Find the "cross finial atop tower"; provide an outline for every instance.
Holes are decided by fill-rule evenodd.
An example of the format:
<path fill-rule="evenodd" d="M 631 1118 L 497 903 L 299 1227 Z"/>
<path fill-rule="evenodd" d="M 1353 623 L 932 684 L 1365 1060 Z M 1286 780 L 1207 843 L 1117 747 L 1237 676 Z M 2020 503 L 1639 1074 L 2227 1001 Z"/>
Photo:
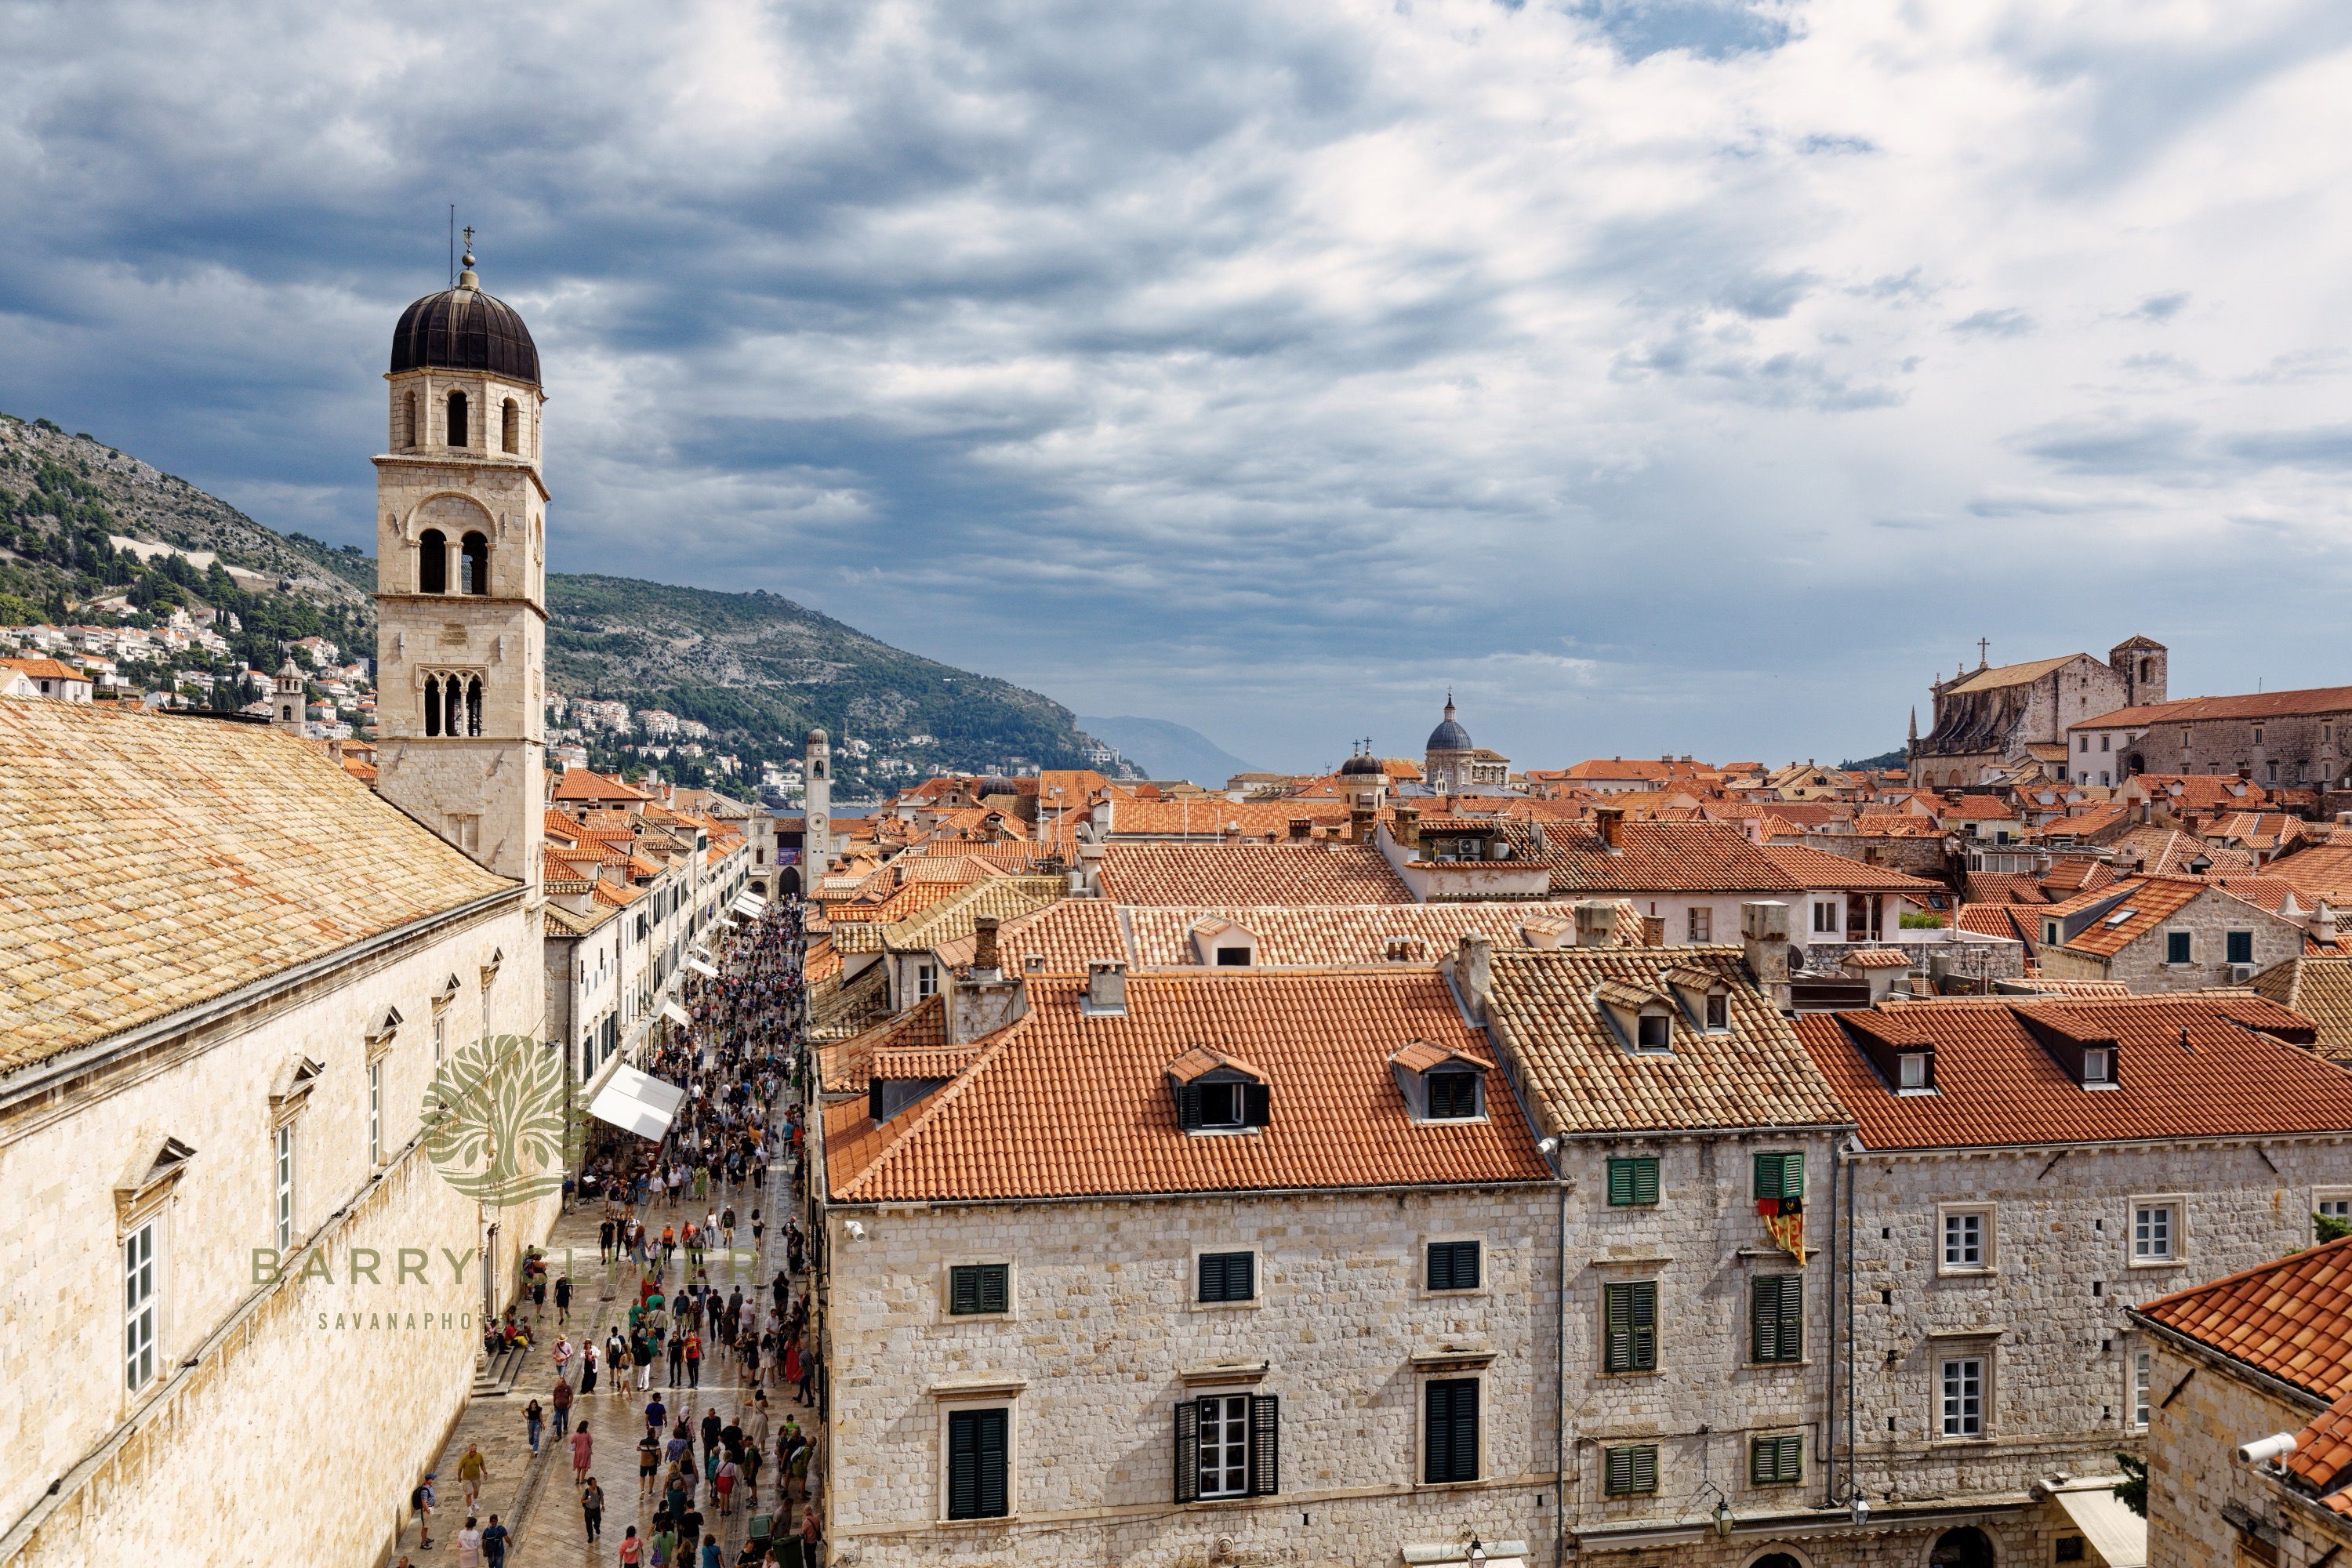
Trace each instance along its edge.
<path fill-rule="evenodd" d="M 472 249 L 472 239 L 476 230 L 470 225 L 463 230 L 466 241 L 465 249 L 461 258 L 462 270 L 458 282 L 459 288 L 477 289 L 480 286 L 475 269 L 477 263 Z"/>
<path fill-rule="evenodd" d="M 1988 654 L 1989 647 L 1989 639 L 1980 637 L 1979 643 L 1980 656 L 1979 660 L 1979 668 L 1987 668 L 1989 661 Z"/>

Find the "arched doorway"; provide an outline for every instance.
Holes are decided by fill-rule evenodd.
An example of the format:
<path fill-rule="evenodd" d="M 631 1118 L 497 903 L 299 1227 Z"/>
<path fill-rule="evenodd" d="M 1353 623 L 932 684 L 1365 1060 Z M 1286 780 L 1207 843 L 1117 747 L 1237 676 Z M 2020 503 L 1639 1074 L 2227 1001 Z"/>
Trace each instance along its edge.
<path fill-rule="evenodd" d="M 802 882 L 797 868 L 786 868 L 778 876 L 778 898 L 796 897 L 802 890 Z"/>
<path fill-rule="evenodd" d="M 1974 1527 L 1963 1527 L 1945 1532 L 1938 1538 L 1928 1557 L 1930 1568 L 1996 1568 L 1996 1556 L 1990 1541 L 1981 1530 Z"/>
<path fill-rule="evenodd" d="M 1809 1568 L 1801 1559 L 1790 1552 L 1775 1550 L 1753 1560 L 1745 1568 Z"/>

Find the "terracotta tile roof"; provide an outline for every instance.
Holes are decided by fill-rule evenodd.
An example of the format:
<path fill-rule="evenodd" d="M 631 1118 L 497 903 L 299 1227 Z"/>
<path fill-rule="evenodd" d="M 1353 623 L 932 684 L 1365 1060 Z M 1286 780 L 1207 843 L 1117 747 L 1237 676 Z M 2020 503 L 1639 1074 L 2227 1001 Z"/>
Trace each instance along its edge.
<path fill-rule="evenodd" d="M 1004 921 L 1031 913 L 1066 895 L 1067 880 L 1048 877 L 1005 877 L 955 887 L 949 895 L 901 921 L 886 923 L 868 921 L 842 924 L 834 932 L 835 946 L 843 953 L 929 952 L 973 934 L 975 919 L 989 914 Z"/>
<path fill-rule="evenodd" d="M 1795 1029 L 1873 1149 L 1947 1148 L 2352 1130 L 2352 1077 L 2289 1041 L 2309 1036 L 2310 1022 L 2266 999 L 2242 993 L 2053 1000 L 1955 998 L 1912 1001 L 1864 1011 L 1801 1016 Z M 1898 1019 L 1901 1028 L 1934 1042 L 1936 1094 L 1897 1096 L 1850 1036 L 1848 1024 L 1864 1031 Z M 2028 1026 L 2029 1017 L 2082 1037 L 2110 1037 L 2117 1041 L 2116 1089 L 2087 1090 L 2068 1075 Z M 2194 1052 L 2180 1049 L 2184 1028 Z"/>
<path fill-rule="evenodd" d="M 556 784 L 551 795 L 552 800 L 582 803 L 603 802 L 651 802 L 654 796 L 625 783 L 617 776 L 594 773 L 584 768 L 572 768 L 565 772 Z"/>
<path fill-rule="evenodd" d="M 2069 729 L 2137 728 L 2219 720 L 2248 720 L 2352 712 L 2352 686 L 2263 692 L 2232 696 L 2189 698 L 2116 710 L 2079 722 Z"/>
<path fill-rule="evenodd" d="M 2136 1315 L 2331 1404 L 2352 1394 L 2352 1237 L 2347 1237 L 2156 1300 L 2137 1310 Z"/>
<path fill-rule="evenodd" d="M 2014 904 L 1963 904 L 1956 913 L 1957 928 L 1979 935 L 2017 940 L 2024 943 L 2027 963 L 2036 963 L 2041 934 L 2040 910 Z"/>
<path fill-rule="evenodd" d="M 2128 798 L 2147 797 L 2158 801 L 2168 800 L 2174 808 L 2235 809 L 2265 804 L 2272 798 L 2261 784 L 2229 774 L 2192 774 L 2168 775 L 2144 773 L 2133 776 L 2124 787 Z"/>
<path fill-rule="evenodd" d="M 2200 838 L 2164 827 L 2151 826 L 2136 828 L 2111 841 L 2115 865 L 2123 872 L 2141 871 L 2150 875 L 2176 875 L 2189 873 L 2191 861 L 2203 860 L 2212 871 L 2254 869 L 2253 858 L 2249 853 L 2233 847 L 2209 844 Z"/>
<path fill-rule="evenodd" d="M 2346 1489 L 2347 1481 L 2352 1481 L 2352 1394 L 2347 1394 L 2297 1434 L 2297 1448 L 2286 1465 L 2304 1490 L 2317 1498 L 2337 1515 L 2352 1518 L 2352 1492 Z"/>
<path fill-rule="evenodd" d="M 1944 689 L 1946 694 L 1960 691 L 1979 691 L 2004 687 L 2029 684 L 2049 674 L 2075 658 L 2088 658 L 2085 653 L 1998 667 L 1982 667 L 1958 679 Z"/>
<path fill-rule="evenodd" d="M 936 994 L 863 1032 L 818 1050 L 821 1089 L 825 1095 L 866 1093 L 877 1051 L 908 1047 L 927 1051 L 946 1048 L 945 994 Z"/>
<path fill-rule="evenodd" d="M 1858 837 L 1927 838 L 1943 837 L 1944 830 L 1935 819 L 1894 813 L 1865 813 L 1855 816 L 1853 833 Z"/>
<path fill-rule="evenodd" d="M 14 1068 L 107 1037 L 393 928 L 519 885 L 486 872 L 299 741 L 269 729 L 33 699 L 0 699 L 0 1069 Z"/>
<path fill-rule="evenodd" d="M 1936 807 L 1937 818 L 1948 821 L 2004 820 L 2016 818 L 2017 813 L 2008 802 L 1992 796 L 1964 795 L 1958 804 L 1945 802 Z"/>
<path fill-rule="evenodd" d="M 2110 884 L 2118 879 L 2113 868 L 2104 861 L 2062 856 L 2039 880 L 2045 896 L 2054 900 L 2063 895 L 2095 889 Z"/>
<path fill-rule="evenodd" d="M 83 669 L 66 665 L 52 658 L 0 658 L 0 665 L 16 668 L 34 679 L 58 679 L 92 683 L 94 678 Z"/>
<path fill-rule="evenodd" d="M 1126 1016 L 1080 1017 L 1081 980 L 1031 979 L 1028 1013 L 988 1039 L 986 1051 L 954 1082 L 878 1128 L 857 1101 L 842 1101 L 824 1112 L 825 1165 L 835 1202 L 883 1202 L 1306 1188 L 1549 1182 L 1549 1173 L 1506 1085 L 1495 1084 L 1486 1121 L 1418 1123 L 1411 1119 L 1388 1059 L 1416 1038 L 1480 1055 L 1481 1046 L 1434 971 L 1129 977 Z M 1166 1074 L 1170 1065 L 1198 1046 L 1247 1058 L 1270 1089 L 1271 1121 L 1262 1131 L 1203 1136 L 1181 1131 Z"/>
<path fill-rule="evenodd" d="M 1286 904 L 1412 904 L 1414 897 L 1376 848 L 1355 845 L 1115 843 L 1107 845 L 1099 870 L 1104 897 L 1118 904 L 1204 906 Z"/>
<path fill-rule="evenodd" d="M 1002 869 L 1017 874 L 1029 871 L 1055 851 L 1052 845 L 1024 841 L 993 843 L 965 840 L 938 840 L 915 844 L 908 848 L 901 858 L 955 858 L 984 859 Z"/>
<path fill-rule="evenodd" d="M 1490 965 L 1492 1025 L 1520 1065 L 1520 1080 L 1547 1131 L 1565 1133 L 1679 1129 L 1844 1124 L 1848 1120 L 1784 1020 L 1749 981 L 1738 948 L 1688 945 L 1666 949 L 1573 949 L 1493 952 Z M 1633 1054 L 1626 1049 L 1592 999 L 1602 984 L 1622 984 L 1645 993 L 1668 992 L 1662 972 L 1685 965 L 1710 970 L 1729 984 L 1729 1030 L 1710 1036 L 1676 1016 L 1672 1055 Z"/>
<path fill-rule="evenodd" d="M 2029 874 L 1973 872 L 1967 876 L 1967 888 L 1970 903 L 2040 905 L 2050 901 L 2046 891 L 2039 879 Z"/>
<path fill-rule="evenodd" d="M 2311 1020 L 2318 1033 L 2314 1047 L 2319 1054 L 2340 1064 L 2352 1064 L 2352 956 L 2309 954 L 2275 965 L 2252 978 L 2252 990 Z"/>
<path fill-rule="evenodd" d="M 2125 982 L 2106 980 L 2057 979 L 2039 975 L 2030 982 L 2039 993 L 2072 998 L 2125 997 L 2132 994 Z"/>
<path fill-rule="evenodd" d="M 803 970 L 804 984 L 813 986 L 821 982 L 838 977 L 842 968 L 842 960 L 829 935 L 811 939 L 803 955 Z"/>
<path fill-rule="evenodd" d="M 1573 942 L 1575 906 L 1570 902 L 1480 902 L 1393 906 L 1137 907 L 1121 909 L 1118 915 L 1129 938 L 1129 961 L 1139 967 L 1196 966 L 1202 963 L 1192 930 L 1203 918 L 1237 926 L 1256 938 L 1256 966 L 1342 966 L 1390 963 L 1391 943 L 1410 944 L 1408 962 L 1438 962 L 1452 952 L 1465 934 L 1485 934 L 1499 947 L 1531 947 L 1528 929 L 1558 926 L 1566 940 Z M 1615 931 L 1620 945 L 1640 945 L 1640 917 L 1620 910 Z"/>
<path fill-rule="evenodd" d="M 1647 895 L 1688 892 L 1796 892 L 1803 887 L 1736 826 L 1718 822 L 1626 821 L 1621 825 L 1622 848 L 1612 852 L 1604 842 L 1598 822 L 1544 823 L 1542 851 L 1535 850 L 1532 825 L 1513 820 L 1497 824 L 1513 845 L 1515 859 L 1538 861 L 1549 870 L 1550 891 L 1556 898 L 1575 899 L 1600 894 Z"/>
<path fill-rule="evenodd" d="M 1913 957 L 1907 952 L 1895 949 L 1866 949 L 1848 954 L 1843 961 L 1843 967 L 1867 969 L 1907 969 L 1913 966 Z"/>
<path fill-rule="evenodd" d="M 1235 823 L 1244 838 L 1286 838 L 1290 819 L 1302 816 L 1325 826 L 1347 823 L 1349 809 L 1335 800 L 1296 798 L 1234 803 L 1220 796 L 1207 799 L 1190 797 L 1175 800 L 1117 800 L 1111 805 L 1110 841 L 1147 836 L 1215 841 Z"/>
<path fill-rule="evenodd" d="M 1807 891 L 1840 890 L 1856 892 L 1908 894 L 1919 899 L 1947 891 L 1944 885 L 1884 867 L 1874 866 L 1833 853 L 1796 845 L 1765 845 L 1759 851 Z"/>
<path fill-rule="evenodd" d="M 1066 899 L 1004 922 L 998 932 L 1001 962 L 1009 973 L 1085 975 L 1091 962 L 1128 962 L 1129 957 L 1117 909 L 1102 900 Z"/>
<path fill-rule="evenodd" d="M 2326 896 L 2332 905 L 2352 908 L 2352 844 L 2313 845 L 2277 858 L 2263 868 L 2265 873 L 2296 889 L 2301 902 L 2312 907 L 2319 897 Z"/>

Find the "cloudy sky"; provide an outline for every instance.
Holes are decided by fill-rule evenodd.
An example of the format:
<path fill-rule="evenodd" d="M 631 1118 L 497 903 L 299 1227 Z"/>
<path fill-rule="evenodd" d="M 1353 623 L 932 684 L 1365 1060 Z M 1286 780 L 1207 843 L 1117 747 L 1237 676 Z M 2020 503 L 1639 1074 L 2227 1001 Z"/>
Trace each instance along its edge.
<path fill-rule="evenodd" d="M 1990 637 L 1995 660 L 2165 640 L 2178 693 L 2352 681 L 2342 606 L 2352 563 L 2351 8 L 2339 0 L 2111 4 L 1619 0 L 671 5 L 15 4 L 0 2 L 0 408 L 100 435 L 283 527 L 371 546 L 372 454 L 385 439 L 380 376 L 396 312 L 445 280 L 446 204 L 478 229 L 483 283 L 526 314 L 548 375 L 553 564 L 721 587 L 767 586 L 909 648 L 1031 684 L 1082 711 L 1177 719 L 1263 765 L 1329 763 L 1354 735 L 1415 752 L 1450 683 L 1476 739 L 1529 763 L 1665 751 L 1769 761 L 1862 754 L 1895 743 L 1926 685 Z"/>

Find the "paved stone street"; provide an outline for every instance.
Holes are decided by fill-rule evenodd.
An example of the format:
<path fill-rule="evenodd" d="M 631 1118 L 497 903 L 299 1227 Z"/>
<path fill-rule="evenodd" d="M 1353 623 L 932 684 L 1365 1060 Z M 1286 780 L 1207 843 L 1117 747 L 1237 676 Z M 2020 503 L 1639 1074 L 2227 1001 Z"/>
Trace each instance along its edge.
<path fill-rule="evenodd" d="M 566 1272 L 566 1248 L 576 1288 L 569 1324 L 559 1329 L 551 1293 L 523 1371 L 509 1394 L 474 1398 L 438 1462 L 432 1548 L 420 1551 L 414 1524 L 404 1529 L 395 1550 L 420 1564 L 456 1562 L 455 1539 L 467 1516 L 457 1464 L 469 1444 L 478 1445 L 488 1466 L 476 1515 L 485 1527 L 492 1511 L 514 1532 L 509 1568 L 566 1568 L 617 1562 L 616 1547 L 630 1524 L 648 1538 L 657 1497 L 639 1494 L 635 1451 L 650 1394 L 635 1391 L 633 1379 L 609 1379 L 600 1365 L 597 1391 L 576 1400 L 572 1414 L 594 1436 L 591 1473 L 604 1489 L 605 1504 L 599 1541 L 589 1543 L 566 1441 L 554 1437 L 550 1394 L 555 1382 L 551 1350 L 560 1332 L 569 1332 L 575 1352 L 591 1333 L 598 1340 L 626 1312 L 637 1278 L 633 1264 L 607 1271 L 597 1258 L 602 1199 L 576 1205 L 558 1221 L 549 1245 L 551 1279 Z M 751 1402 L 740 1363 L 730 1354 L 709 1361 L 698 1389 L 671 1388 L 665 1363 L 656 1363 L 653 1384 L 670 1408 L 665 1427 L 674 1426 L 691 1399 L 694 1422 L 713 1407 L 726 1419 Z M 754 1514 L 773 1512 L 779 1535 L 799 1514 L 780 1506 L 773 1467 L 761 1472 L 757 1504 L 720 1517 L 706 1486 L 698 1501 L 732 1564 Z M 784 1254 L 772 1223 L 758 1265 L 731 1268 L 714 1252 L 704 1271 L 721 1295 L 738 1286 L 765 1295 Z M 732 1201 L 746 1217 L 754 1205 L 774 1222 L 793 1210 L 788 1180 L 779 1166 L 761 1193 L 742 1183 L 713 1193 L 713 1207 Z M 762 1381 L 772 1430 L 791 1416 L 811 1428 L 811 1415 L 787 1385 Z M 651 1202 L 639 1210 L 651 1233 L 684 1215 L 690 1199 L 676 1207 Z M 530 1452 L 523 1413 L 535 1397 L 548 1415 L 538 1456 Z M 677 1287 L 685 1274 L 682 1250 L 664 1276 L 665 1288 Z"/>

